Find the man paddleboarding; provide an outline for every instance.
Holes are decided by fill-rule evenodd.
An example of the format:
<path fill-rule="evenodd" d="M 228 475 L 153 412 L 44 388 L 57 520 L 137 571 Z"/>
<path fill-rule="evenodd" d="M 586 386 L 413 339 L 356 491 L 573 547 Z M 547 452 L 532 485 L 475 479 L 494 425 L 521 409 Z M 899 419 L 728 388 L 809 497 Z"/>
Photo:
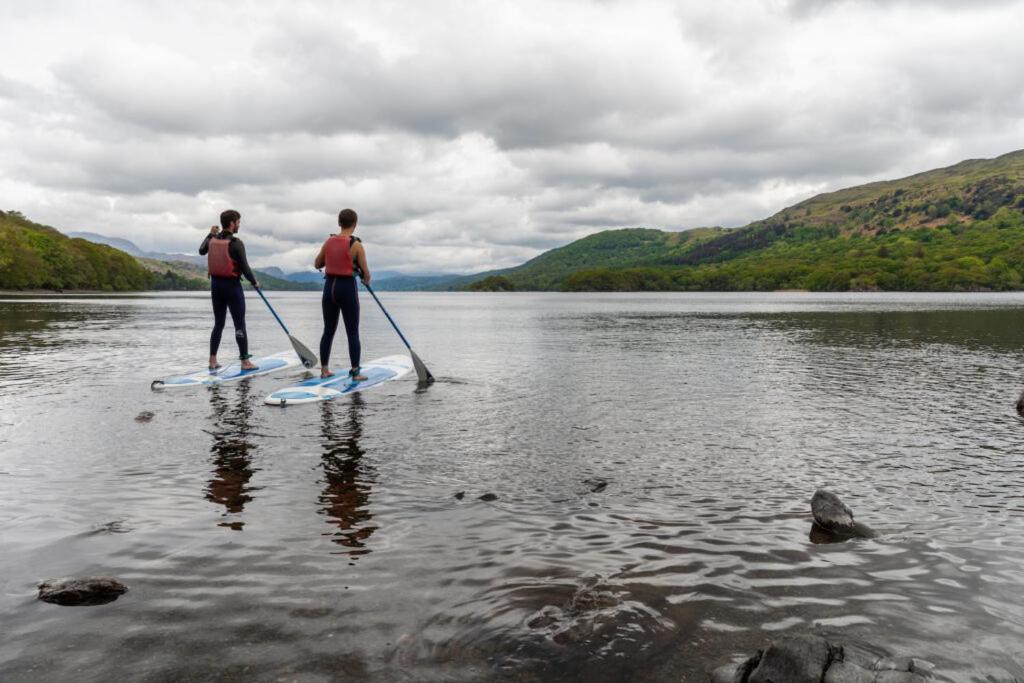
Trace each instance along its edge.
<path fill-rule="evenodd" d="M 226 320 L 226 313 L 230 310 L 243 371 L 257 368 L 250 360 L 245 323 L 245 299 L 241 279 L 242 275 L 256 288 L 260 288 L 247 261 L 244 245 L 236 236 L 240 226 L 240 212 L 228 209 L 220 214 L 220 228 L 213 226 L 199 249 L 199 255 L 207 255 L 209 276 L 211 283 L 211 296 L 214 315 L 214 325 L 210 339 L 209 370 L 214 372 L 221 367 L 217 361 L 217 354 Z"/>
<path fill-rule="evenodd" d="M 321 378 L 333 375 L 329 368 L 330 353 L 340 314 L 345 326 L 351 367 L 348 374 L 353 381 L 363 381 L 368 378 L 360 373 L 361 346 L 359 336 L 359 313 L 358 286 L 354 275 L 358 273 L 364 284 L 370 285 L 371 275 L 367 263 L 365 250 L 360 240 L 353 235 L 359 218 L 353 209 L 344 209 L 338 215 L 339 233 L 331 236 L 325 241 L 314 262 L 315 269 L 325 269 L 326 275 L 322 299 L 324 329 L 320 344 Z"/>

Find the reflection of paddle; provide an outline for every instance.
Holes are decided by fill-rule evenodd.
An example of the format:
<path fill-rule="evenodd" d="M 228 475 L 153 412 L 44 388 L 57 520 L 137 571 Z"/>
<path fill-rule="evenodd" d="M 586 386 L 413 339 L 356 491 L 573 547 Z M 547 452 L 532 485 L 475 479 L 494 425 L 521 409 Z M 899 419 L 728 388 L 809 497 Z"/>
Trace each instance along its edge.
<path fill-rule="evenodd" d="M 364 286 L 372 296 L 407 348 L 411 356 L 418 378 L 419 383 L 424 384 L 428 384 L 434 382 L 434 378 L 422 361 L 412 349 L 410 345 L 394 321 L 388 313 L 370 286 L 363 281 Z"/>
<path fill-rule="evenodd" d="M 311 368 L 317 365 L 318 361 L 317 356 L 314 354 L 296 338 L 292 336 L 283 322 L 271 305 L 263 293 L 260 288 L 254 288 L 263 300 L 274 317 L 281 326 L 287 335 L 294 349 L 306 368 Z"/>

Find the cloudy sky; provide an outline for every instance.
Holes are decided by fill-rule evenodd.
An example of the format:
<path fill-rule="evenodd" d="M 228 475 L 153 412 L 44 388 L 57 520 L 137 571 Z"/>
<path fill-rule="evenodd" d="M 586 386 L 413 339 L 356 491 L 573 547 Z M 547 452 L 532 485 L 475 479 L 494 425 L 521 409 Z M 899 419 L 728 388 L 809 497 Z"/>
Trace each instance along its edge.
<path fill-rule="evenodd" d="M 371 2 L 190 2 L 19 2 L 2 0 L 0 6 L 0 205 L 66 231 L 87 230 L 127 238 L 150 250 L 192 252 L 222 209 L 235 207 L 243 213 L 242 233 L 254 264 L 305 269 L 344 206 L 356 208 L 372 266 L 409 272 L 468 272 L 517 264 L 553 247 L 606 228 L 642 226 L 679 230 L 706 225 L 739 226 L 820 192 L 1024 148 L 1023 3 L 976 0 L 763 0 L 657 2 L 603 0 Z"/>

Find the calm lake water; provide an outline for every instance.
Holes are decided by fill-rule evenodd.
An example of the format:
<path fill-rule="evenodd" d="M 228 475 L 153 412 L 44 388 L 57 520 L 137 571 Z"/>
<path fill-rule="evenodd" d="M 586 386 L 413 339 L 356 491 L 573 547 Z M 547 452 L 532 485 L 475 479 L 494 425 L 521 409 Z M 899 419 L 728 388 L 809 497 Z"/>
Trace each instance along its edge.
<path fill-rule="evenodd" d="M 206 295 L 0 299 L 0 680 L 129 680 L 689 681 L 786 633 L 821 632 L 839 641 L 860 640 L 927 661 L 939 680 L 1008 680 L 1024 676 L 1024 424 L 1012 407 L 1024 383 L 1024 295 L 623 294 L 619 295 L 381 293 L 393 314 L 439 382 L 420 392 L 411 378 L 331 403 L 275 408 L 261 403 L 268 393 L 300 377 L 300 372 L 280 373 L 208 390 L 151 392 L 150 380 L 204 364 L 211 316 Z M 809 497 L 821 485 L 836 491 L 880 538 L 827 545 L 810 542 Z M 62 607 L 37 601 L 34 584 L 47 577 L 112 574 L 131 586 L 128 593 L 104 607 Z M 295 335 L 316 349 L 320 322 L 317 293 L 271 294 Z M 362 301 L 366 359 L 403 351 L 399 341 L 370 299 Z M 256 353 L 284 351 L 288 343 L 258 299 L 249 298 L 249 332 Z M 235 355 L 229 325 L 221 357 Z M 346 360 L 342 334 L 335 355 Z"/>

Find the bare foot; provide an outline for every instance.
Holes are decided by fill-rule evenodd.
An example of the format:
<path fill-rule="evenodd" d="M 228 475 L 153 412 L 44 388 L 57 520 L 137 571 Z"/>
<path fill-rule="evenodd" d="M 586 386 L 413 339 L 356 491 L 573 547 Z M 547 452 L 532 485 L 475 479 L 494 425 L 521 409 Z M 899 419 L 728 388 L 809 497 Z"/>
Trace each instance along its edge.
<path fill-rule="evenodd" d="M 208 366 L 209 371 L 214 371 L 222 367 L 218 364 L 216 356 L 210 356 Z"/>
<path fill-rule="evenodd" d="M 241 361 L 241 370 L 255 370 L 258 366 L 254 365 L 249 359 Z"/>
<path fill-rule="evenodd" d="M 320 374 L 321 379 L 324 379 L 329 377 L 333 375 L 333 373 L 325 366 L 324 365 L 321 369 L 321 376 Z"/>
<path fill-rule="evenodd" d="M 350 369 L 349 375 L 352 380 L 356 382 L 363 381 L 367 380 L 367 376 L 360 374 L 361 367 L 360 369 L 359 367 Z"/>

